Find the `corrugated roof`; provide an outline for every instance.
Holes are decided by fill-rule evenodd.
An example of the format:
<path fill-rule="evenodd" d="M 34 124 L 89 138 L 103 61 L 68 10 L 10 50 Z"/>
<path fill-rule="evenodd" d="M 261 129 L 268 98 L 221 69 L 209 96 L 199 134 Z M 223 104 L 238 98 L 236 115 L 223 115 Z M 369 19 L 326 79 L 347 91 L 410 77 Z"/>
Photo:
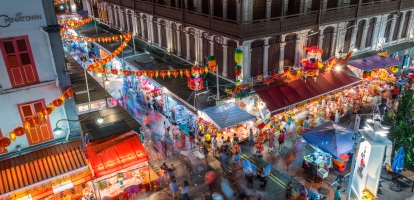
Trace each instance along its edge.
<path fill-rule="evenodd" d="M 0 195 L 40 182 L 85 166 L 87 166 L 87 164 L 83 154 L 80 149 L 81 142 L 77 140 L 67 143 L 57 145 L 36 151 L 6 160 L 0 161 Z"/>

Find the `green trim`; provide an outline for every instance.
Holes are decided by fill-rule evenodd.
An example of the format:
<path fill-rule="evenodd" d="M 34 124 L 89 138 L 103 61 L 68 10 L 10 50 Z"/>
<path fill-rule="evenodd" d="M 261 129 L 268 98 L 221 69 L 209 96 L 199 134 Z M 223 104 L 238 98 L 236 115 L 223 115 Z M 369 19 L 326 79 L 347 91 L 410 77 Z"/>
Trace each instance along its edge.
<path fill-rule="evenodd" d="M 413 42 L 409 41 L 411 42 L 406 42 L 390 46 L 382 48 L 381 50 L 374 50 L 370 51 L 360 54 L 353 56 L 348 60 L 355 60 L 360 59 L 371 56 L 376 55 L 380 54 L 378 53 L 387 52 L 388 54 L 388 55 L 408 49 L 413 48 L 414 46 L 414 42 Z"/>

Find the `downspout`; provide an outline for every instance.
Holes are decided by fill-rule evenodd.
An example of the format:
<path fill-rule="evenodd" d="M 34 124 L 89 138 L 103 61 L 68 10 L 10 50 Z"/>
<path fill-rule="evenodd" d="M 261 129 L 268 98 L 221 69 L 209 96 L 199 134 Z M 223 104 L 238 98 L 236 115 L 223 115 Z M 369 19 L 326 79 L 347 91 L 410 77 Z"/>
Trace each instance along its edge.
<path fill-rule="evenodd" d="M 49 49 L 51 62 L 52 63 L 55 77 L 56 87 L 59 88 L 59 95 L 61 95 L 61 93 L 58 77 L 56 69 L 56 66 L 53 58 L 53 54 L 50 41 L 48 33 L 45 31 L 44 31 L 42 27 L 40 27 L 40 31 L 45 34 L 48 48 Z"/>
<path fill-rule="evenodd" d="M 58 77 L 56 67 L 56 65 L 54 61 L 53 52 L 51 46 L 50 40 L 49 38 L 49 34 L 41 27 L 40 26 L 40 31 L 45 34 L 48 48 L 50 53 L 50 57 L 52 65 L 53 71 L 54 71 L 55 79 L 56 88 L 58 88 L 58 92 L 59 96 L 62 95 L 62 91 L 60 86 Z M 69 137 L 71 131 L 69 129 L 65 137 L 66 141 L 68 141 Z M 66 111 L 67 110 L 63 109 L 63 113 L 66 118 L 67 116 Z M 69 127 L 68 121 L 66 124 L 67 127 Z"/>

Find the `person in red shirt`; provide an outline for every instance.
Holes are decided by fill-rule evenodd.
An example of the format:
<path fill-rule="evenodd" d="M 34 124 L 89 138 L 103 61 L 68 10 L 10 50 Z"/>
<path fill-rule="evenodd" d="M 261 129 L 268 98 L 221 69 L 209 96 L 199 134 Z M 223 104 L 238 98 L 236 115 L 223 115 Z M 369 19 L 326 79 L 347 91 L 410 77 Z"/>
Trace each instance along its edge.
<path fill-rule="evenodd" d="M 279 137 L 278 136 L 279 147 L 279 151 L 281 151 L 282 150 L 285 139 L 285 136 L 284 131 L 281 131 Z"/>
<path fill-rule="evenodd" d="M 392 91 L 392 99 L 394 102 L 397 97 L 399 93 L 399 91 L 398 87 L 394 86 L 393 90 Z"/>

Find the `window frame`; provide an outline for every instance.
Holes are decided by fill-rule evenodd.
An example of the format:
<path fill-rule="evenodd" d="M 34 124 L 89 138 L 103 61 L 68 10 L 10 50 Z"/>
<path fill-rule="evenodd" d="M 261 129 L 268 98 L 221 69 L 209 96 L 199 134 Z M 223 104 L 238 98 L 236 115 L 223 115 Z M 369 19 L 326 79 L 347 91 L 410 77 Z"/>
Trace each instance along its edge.
<path fill-rule="evenodd" d="M 5 64 L 8 75 L 12 88 L 15 88 L 27 86 L 39 83 L 39 78 L 37 69 L 36 64 L 34 60 L 33 52 L 30 43 L 30 41 L 27 35 L 23 35 L 25 36 L 10 37 L 6 38 L 0 38 L 0 47 L 4 47 L 3 42 L 12 41 L 14 49 L 14 56 L 15 54 L 22 74 L 23 84 L 16 84 L 14 77 L 13 79 L 13 74 L 11 70 L 11 67 L 7 58 L 8 55 L 5 48 L 0 48 L 2 53 L 4 64 Z M 20 57 L 20 54 L 23 52 L 19 51 L 17 44 L 17 40 L 21 40 L 23 39 L 26 43 L 26 45 L 27 51 L 24 51 L 24 52 L 28 53 L 32 68 L 34 81 L 33 81 L 29 83 L 27 79 L 27 76 L 24 76 L 25 71 L 24 70 L 24 66 Z"/>

